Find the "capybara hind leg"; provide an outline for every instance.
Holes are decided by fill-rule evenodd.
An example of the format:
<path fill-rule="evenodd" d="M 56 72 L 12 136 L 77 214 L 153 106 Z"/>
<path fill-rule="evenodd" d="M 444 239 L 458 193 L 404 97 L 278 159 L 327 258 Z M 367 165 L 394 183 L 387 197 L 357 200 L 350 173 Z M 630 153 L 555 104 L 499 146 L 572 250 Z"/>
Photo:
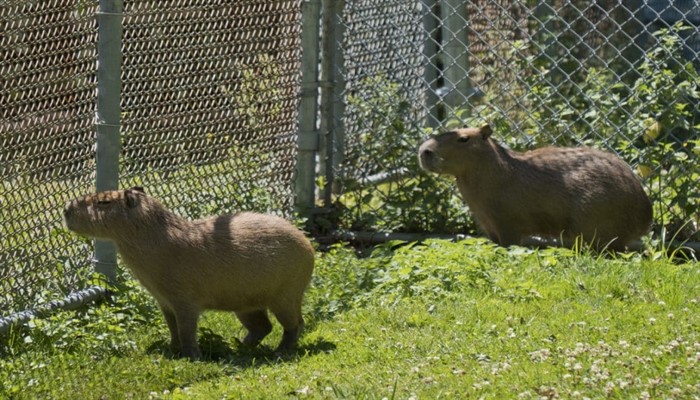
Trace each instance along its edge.
<path fill-rule="evenodd" d="M 278 352 L 289 350 L 295 348 L 304 324 L 301 314 L 301 306 L 297 307 L 291 307 L 280 309 L 273 309 L 272 311 L 275 315 L 275 316 L 283 327 L 283 336 L 281 341 L 275 351 Z"/>
<path fill-rule="evenodd" d="M 301 319 L 296 328 L 290 329 L 284 328 L 283 335 L 282 339 L 276 350 L 278 352 L 293 349 L 297 346 L 298 340 L 303 329 L 304 323 Z"/>
<path fill-rule="evenodd" d="M 496 234 L 490 235 L 490 239 L 491 239 L 498 244 L 504 247 L 508 247 L 514 245 L 519 245 L 521 241 L 521 237 L 519 233 L 508 231 L 501 231 Z"/>
<path fill-rule="evenodd" d="M 598 251 L 602 251 L 615 252 L 622 252 L 626 250 L 625 242 L 627 244 L 630 240 L 629 239 L 621 240 L 616 237 L 616 238 L 604 240 L 600 240 L 593 243 L 593 247 Z"/>
<path fill-rule="evenodd" d="M 174 313 L 165 307 L 161 306 L 161 310 L 163 314 L 165 320 L 170 332 L 170 348 L 173 353 L 179 354 L 181 350 L 181 345 L 180 343 L 176 317 Z"/>
<path fill-rule="evenodd" d="M 248 331 L 248 333 L 244 339 L 243 345 L 253 347 L 259 344 L 272 330 L 272 325 L 265 310 L 256 310 L 258 311 L 246 312 L 236 312 L 237 317 Z"/>
<path fill-rule="evenodd" d="M 623 238 L 621 239 L 616 239 L 611 242 L 608 246 L 608 250 L 615 252 L 623 252 L 629 249 L 628 248 L 625 244 L 629 244 L 631 246 L 631 242 L 634 240 L 630 238 Z"/>
<path fill-rule="evenodd" d="M 180 308 L 176 308 L 175 312 L 178 334 L 181 347 L 181 356 L 186 357 L 192 360 L 196 360 L 201 358 L 202 354 L 197 342 L 197 325 L 199 314 L 199 312 L 189 307 L 184 307 Z"/>

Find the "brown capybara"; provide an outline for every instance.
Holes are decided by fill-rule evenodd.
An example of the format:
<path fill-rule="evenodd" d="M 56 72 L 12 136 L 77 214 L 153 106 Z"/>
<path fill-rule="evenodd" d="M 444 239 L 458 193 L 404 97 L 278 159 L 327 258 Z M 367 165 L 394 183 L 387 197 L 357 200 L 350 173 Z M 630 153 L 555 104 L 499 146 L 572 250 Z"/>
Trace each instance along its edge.
<path fill-rule="evenodd" d="M 548 147 L 522 153 L 509 150 L 492 141 L 490 127 L 486 125 L 480 128 L 464 128 L 443 133 L 427 140 L 419 147 L 419 162 L 423 169 L 434 173 L 454 175 L 460 192 L 478 224 L 492 240 L 504 246 L 519 244 L 530 235 L 561 238 L 568 244 L 578 237 L 597 248 L 621 250 L 631 241 L 637 239 L 648 231 L 652 217 L 651 204 L 640 182 L 628 165 L 613 154 L 589 148 L 570 148 Z"/>
<path fill-rule="evenodd" d="M 282 339 L 276 351 L 289 350 L 296 345 L 303 323 L 301 309 L 304 292 L 310 281 L 314 264 L 314 251 L 311 244 L 301 231 L 285 220 L 275 216 L 246 212 L 233 215 L 224 215 L 191 221 L 177 215 L 165 208 L 160 202 L 144 193 L 142 188 L 136 187 L 128 190 L 99 192 L 68 202 L 64 214 L 67 227 L 81 235 L 114 241 L 122 259 L 142 285 L 154 296 L 161 309 L 171 334 L 171 347 L 173 351 L 191 359 L 199 359 L 201 355 L 196 336 L 198 319 L 201 312 L 208 309 L 234 311 L 248 333 L 242 343 L 254 347 L 273 329 L 267 314 L 268 309 L 273 313 L 284 329 Z"/>

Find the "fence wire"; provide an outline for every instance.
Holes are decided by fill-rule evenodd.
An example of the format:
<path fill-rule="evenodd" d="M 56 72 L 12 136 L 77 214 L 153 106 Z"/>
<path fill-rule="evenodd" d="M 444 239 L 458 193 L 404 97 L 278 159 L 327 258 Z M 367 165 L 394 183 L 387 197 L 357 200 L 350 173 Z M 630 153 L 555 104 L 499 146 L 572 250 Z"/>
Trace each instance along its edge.
<path fill-rule="evenodd" d="M 82 1 L 56 1 L 37 2 L 11 1 L 0 5 L 0 179 L 2 186 L 0 194 L 0 316 L 20 311 L 57 298 L 73 290 L 81 288 L 90 273 L 89 265 L 90 249 L 86 242 L 62 230 L 62 207 L 65 201 L 89 190 L 94 182 L 94 135 L 93 131 L 96 53 L 95 45 L 96 37 L 95 8 Z"/>
<path fill-rule="evenodd" d="M 406 113 L 415 124 L 422 119 L 422 109 L 407 110 L 408 104 L 396 100 L 414 103 L 421 101 L 425 86 L 423 80 L 423 56 L 421 52 L 423 33 L 421 25 L 421 4 L 413 0 L 382 1 L 382 7 L 377 7 L 374 2 L 347 2 L 344 11 L 346 18 L 345 37 L 341 47 L 346 61 L 344 66 L 346 87 L 345 98 L 346 107 L 345 124 L 347 154 L 339 159 L 357 168 L 355 174 L 369 175 L 392 169 L 390 166 L 377 164 L 381 159 L 372 160 L 364 155 L 363 145 L 372 140 L 381 126 L 392 113 Z M 391 90 L 407 94 L 408 99 L 396 99 L 388 96 Z M 389 140 L 402 141 L 402 137 L 397 136 Z M 389 143 L 377 143 L 384 147 Z M 371 108 L 364 107 L 371 104 Z"/>
<path fill-rule="evenodd" d="M 125 2 L 122 121 L 123 151 L 122 175 L 125 182 L 141 185 L 190 217 L 235 211 L 242 208 L 290 213 L 293 205 L 292 176 L 296 152 L 296 126 L 300 72 L 300 13 L 298 1 L 176 1 Z"/>
<path fill-rule="evenodd" d="M 190 218 L 245 209 L 268 211 L 288 216 L 292 215 L 300 93 L 322 95 L 317 130 L 304 131 L 304 152 L 313 151 L 320 133 L 318 182 L 322 193 L 317 204 L 325 207 L 326 227 L 365 231 L 471 233 L 475 227 L 451 182 L 420 172 L 415 153 L 420 142 L 438 129 L 491 122 L 498 139 L 516 150 L 551 144 L 596 146 L 616 152 L 634 168 L 654 201 L 655 232 L 680 232 L 678 238 L 697 240 L 699 194 L 698 77 L 700 38 L 700 8 L 694 1 L 532 0 L 346 0 L 341 2 L 285 0 L 204 0 L 124 1 L 120 186 L 140 185 L 178 212 Z M 92 244 L 65 231 L 60 215 L 64 202 L 95 188 L 96 3 L 52 0 L 39 2 L 5 1 L 0 10 L 0 316 L 35 309 L 90 285 Z M 303 7 L 316 11 L 322 3 L 325 20 L 339 23 L 315 39 L 332 44 L 312 48 L 335 57 L 305 68 L 311 73 L 301 89 L 301 31 Z M 321 81 L 311 75 L 321 66 Z"/>
<path fill-rule="evenodd" d="M 262 0 L 221 1 L 180 0 L 174 1 L 125 1 L 123 18 L 120 187 L 139 185 L 181 214 L 192 218 L 244 209 L 266 211 L 291 217 L 293 206 L 293 175 L 296 153 L 296 130 L 300 68 L 300 2 L 295 0 L 270 2 Z M 91 282 L 92 243 L 64 230 L 61 214 L 65 201 L 95 190 L 95 115 L 97 22 L 95 2 L 65 1 L 13 2 L 0 4 L 0 208 L 0 317 L 26 310 L 42 310 L 45 304 L 58 304 L 67 294 L 86 288 Z"/>
<path fill-rule="evenodd" d="M 488 0 L 347 1 L 339 17 L 345 36 L 337 41 L 345 62 L 336 67 L 342 81 L 336 93 L 337 101 L 346 105 L 341 124 L 345 139 L 331 175 L 335 181 L 325 187 L 333 192 L 327 205 L 339 211 L 334 220 L 339 228 L 350 230 L 459 233 L 474 232 L 474 225 L 450 182 L 419 172 L 415 151 L 422 140 L 438 129 L 491 123 L 498 140 L 519 151 L 547 145 L 588 145 L 613 151 L 627 161 L 641 178 L 654 203 L 655 234 L 677 235 L 678 239 L 700 240 L 698 232 L 700 201 L 700 179 L 699 90 L 700 8 L 696 2 L 666 0 L 623 2 L 613 0 L 537 1 Z"/>

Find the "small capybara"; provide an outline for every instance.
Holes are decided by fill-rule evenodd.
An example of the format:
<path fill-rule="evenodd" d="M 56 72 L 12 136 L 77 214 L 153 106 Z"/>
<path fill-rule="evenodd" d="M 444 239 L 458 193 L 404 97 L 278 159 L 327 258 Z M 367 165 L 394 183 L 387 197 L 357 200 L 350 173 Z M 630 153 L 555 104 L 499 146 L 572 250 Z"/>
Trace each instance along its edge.
<path fill-rule="evenodd" d="M 425 141 L 419 148 L 419 161 L 422 168 L 430 172 L 454 175 L 460 192 L 478 224 L 493 241 L 504 246 L 522 243 L 523 239 L 531 235 L 564 239 L 568 245 L 578 237 L 598 249 L 622 250 L 631 241 L 637 239 L 648 231 L 652 217 L 651 204 L 640 182 L 627 164 L 613 154 L 589 148 L 571 148 L 547 147 L 521 153 L 509 150 L 493 141 L 491 128 L 486 125 L 480 128 L 464 128 L 443 133 Z"/>
<path fill-rule="evenodd" d="M 193 359 L 201 358 L 201 352 L 197 343 L 197 324 L 200 313 L 208 309 L 234 311 L 248 333 L 242 343 L 254 347 L 273 329 L 266 310 L 271 311 L 283 327 L 283 337 L 276 351 L 284 351 L 295 347 L 303 324 L 301 309 L 304 292 L 310 281 L 314 264 L 314 251 L 310 242 L 301 231 L 285 220 L 275 216 L 246 212 L 230 215 L 224 215 L 191 221 L 179 216 L 165 208 L 160 202 L 144 193 L 143 188 L 135 187 L 127 190 L 99 192 L 68 202 L 63 213 L 69 229 L 81 235 L 114 241 L 122 259 L 142 285 L 154 296 L 163 314 L 171 335 L 171 347 L 175 353 Z"/>

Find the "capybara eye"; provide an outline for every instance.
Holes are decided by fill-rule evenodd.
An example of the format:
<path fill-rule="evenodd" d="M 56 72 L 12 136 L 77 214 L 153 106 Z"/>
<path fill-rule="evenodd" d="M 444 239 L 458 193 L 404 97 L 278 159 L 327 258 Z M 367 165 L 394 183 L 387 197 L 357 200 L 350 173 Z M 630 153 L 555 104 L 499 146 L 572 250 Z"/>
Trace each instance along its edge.
<path fill-rule="evenodd" d="M 470 137 L 468 136 L 461 136 L 458 138 L 458 142 L 463 143 L 465 143 L 469 141 Z"/>

